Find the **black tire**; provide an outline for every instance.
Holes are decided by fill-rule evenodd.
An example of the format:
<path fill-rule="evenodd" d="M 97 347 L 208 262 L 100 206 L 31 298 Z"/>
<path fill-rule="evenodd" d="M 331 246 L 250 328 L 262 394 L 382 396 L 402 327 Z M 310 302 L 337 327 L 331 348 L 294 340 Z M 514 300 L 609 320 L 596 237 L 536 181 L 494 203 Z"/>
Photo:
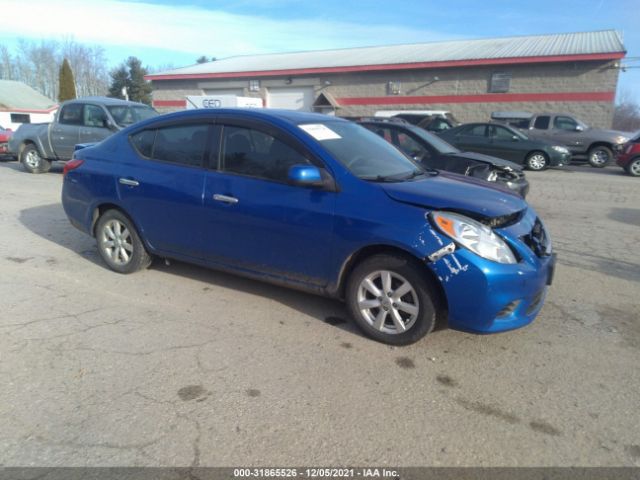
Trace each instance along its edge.
<path fill-rule="evenodd" d="M 591 166 L 595 168 L 603 168 L 609 164 L 613 158 L 613 153 L 611 149 L 605 146 L 601 145 L 590 148 L 588 152 L 588 161 Z"/>
<path fill-rule="evenodd" d="M 367 258 L 355 267 L 348 280 L 346 291 L 346 302 L 352 317 L 360 329 L 368 336 L 378 341 L 392 345 L 408 345 L 416 342 L 432 331 L 436 322 L 436 295 L 422 268 L 410 257 L 397 254 L 380 254 Z M 362 284 L 368 277 L 374 276 L 379 273 L 391 272 L 391 292 L 395 294 L 406 281 L 412 287 L 411 291 L 397 298 L 393 296 L 389 297 L 387 292 L 381 292 L 381 296 L 377 297 L 369 290 L 364 288 Z M 399 314 L 404 326 L 409 325 L 406 331 L 398 332 L 397 324 L 393 319 L 395 314 Z M 373 307 L 361 309 L 359 305 L 359 298 L 365 302 L 380 302 L 380 308 Z M 418 310 L 414 317 L 401 307 L 394 308 L 399 305 L 408 306 Z M 374 326 L 379 314 L 383 315 L 380 329 Z M 383 291 L 382 276 L 379 283 L 373 282 L 378 289 Z M 366 295 L 363 299 L 361 291 Z"/>
<path fill-rule="evenodd" d="M 525 160 L 525 167 L 530 170 L 535 171 L 541 171 L 549 167 L 549 158 L 547 154 L 541 151 L 533 151 L 528 154 Z"/>
<path fill-rule="evenodd" d="M 625 170 L 629 175 L 637 177 L 640 176 L 640 157 L 635 157 L 635 158 L 631 160 L 631 161 L 625 168 Z"/>
<path fill-rule="evenodd" d="M 100 216 L 95 228 L 95 235 L 99 254 L 111 269 L 119 273 L 128 274 L 147 268 L 152 263 L 152 258 L 148 253 L 132 221 L 121 211 L 113 209 L 105 212 Z M 118 234 L 117 224 L 120 224 L 120 234 Z M 124 259 L 126 254 L 129 259 Z"/>
<path fill-rule="evenodd" d="M 51 167 L 51 161 L 43 158 L 37 148 L 34 144 L 27 144 L 23 149 L 20 155 L 20 161 L 25 171 L 36 174 L 41 173 L 45 173 L 49 171 Z"/>

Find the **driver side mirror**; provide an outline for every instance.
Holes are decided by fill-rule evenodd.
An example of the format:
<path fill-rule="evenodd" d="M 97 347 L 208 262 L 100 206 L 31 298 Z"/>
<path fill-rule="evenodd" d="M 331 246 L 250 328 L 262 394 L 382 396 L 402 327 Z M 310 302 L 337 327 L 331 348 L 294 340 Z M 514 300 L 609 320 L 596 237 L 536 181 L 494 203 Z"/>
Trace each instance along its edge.
<path fill-rule="evenodd" d="M 580 132 L 584 131 L 584 128 L 580 125 L 576 125 L 575 130 L 575 131 Z"/>
<path fill-rule="evenodd" d="M 515 142 L 519 141 L 520 140 L 518 136 L 514 135 L 512 137 L 512 141 Z"/>
<path fill-rule="evenodd" d="M 291 166 L 288 171 L 288 178 L 289 182 L 297 186 L 310 187 L 324 187 L 324 181 L 320 170 L 317 166 L 300 164 Z"/>
<path fill-rule="evenodd" d="M 104 127 L 114 131 L 118 129 L 116 125 L 111 119 L 105 118 L 104 117 L 103 123 Z"/>

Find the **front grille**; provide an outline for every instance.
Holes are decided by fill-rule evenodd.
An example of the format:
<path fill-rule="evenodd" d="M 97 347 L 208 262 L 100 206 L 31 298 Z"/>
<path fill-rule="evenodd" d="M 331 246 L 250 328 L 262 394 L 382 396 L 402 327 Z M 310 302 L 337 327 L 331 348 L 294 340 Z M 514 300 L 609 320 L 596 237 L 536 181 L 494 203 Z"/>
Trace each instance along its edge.
<path fill-rule="evenodd" d="M 524 243 L 539 257 L 541 257 L 550 255 L 550 240 L 542 223 L 539 219 L 536 219 L 534 226 L 529 234 L 524 236 L 523 239 Z"/>

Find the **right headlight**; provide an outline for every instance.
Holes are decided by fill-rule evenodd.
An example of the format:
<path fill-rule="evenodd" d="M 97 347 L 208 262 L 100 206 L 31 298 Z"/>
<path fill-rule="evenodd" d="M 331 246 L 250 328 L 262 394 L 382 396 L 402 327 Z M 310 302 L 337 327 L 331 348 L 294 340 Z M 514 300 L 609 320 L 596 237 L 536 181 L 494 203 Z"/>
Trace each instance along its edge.
<path fill-rule="evenodd" d="M 448 212 L 431 212 L 431 218 L 440 231 L 454 240 L 459 244 L 482 257 L 499 263 L 508 264 L 513 264 L 517 263 L 517 259 L 510 248 L 505 241 L 501 238 L 489 227 L 475 220 L 460 214 Z"/>

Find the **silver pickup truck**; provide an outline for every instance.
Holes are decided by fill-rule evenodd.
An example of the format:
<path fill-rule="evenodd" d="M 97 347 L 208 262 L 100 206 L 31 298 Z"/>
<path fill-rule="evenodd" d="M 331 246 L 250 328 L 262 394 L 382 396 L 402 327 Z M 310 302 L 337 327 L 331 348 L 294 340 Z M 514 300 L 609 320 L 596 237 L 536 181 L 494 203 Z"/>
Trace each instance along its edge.
<path fill-rule="evenodd" d="M 573 159 L 587 159 L 591 166 L 601 168 L 607 165 L 614 157 L 614 152 L 618 152 L 622 145 L 628 141 L 632 135 L 628 132 L 592 128 L 572 115 L 563 113 L 544 113 L 534 114 L 527 112 L 513 112 L 504 111 L 491 113 L 491 120 L 504 123 L 523 130 L 528 137 L 535 139 L 551 141 L 563 144 L 571 151 Z"/>
<path fill-rule="evenodd" d="M 155 110 L 145 104 L 104 97 L 87 97 L 62 103 L 52 123 L 24 124 L 18 128 L 9 141 L 9 152 L 20 161 L 26 171 L 32 173 L 45 173 L 50 169 L 52 161 L 66 161 L 71 159 L 76 144 L 99 142 L 121 129 L 138 121 L 157 115 Z"/>

